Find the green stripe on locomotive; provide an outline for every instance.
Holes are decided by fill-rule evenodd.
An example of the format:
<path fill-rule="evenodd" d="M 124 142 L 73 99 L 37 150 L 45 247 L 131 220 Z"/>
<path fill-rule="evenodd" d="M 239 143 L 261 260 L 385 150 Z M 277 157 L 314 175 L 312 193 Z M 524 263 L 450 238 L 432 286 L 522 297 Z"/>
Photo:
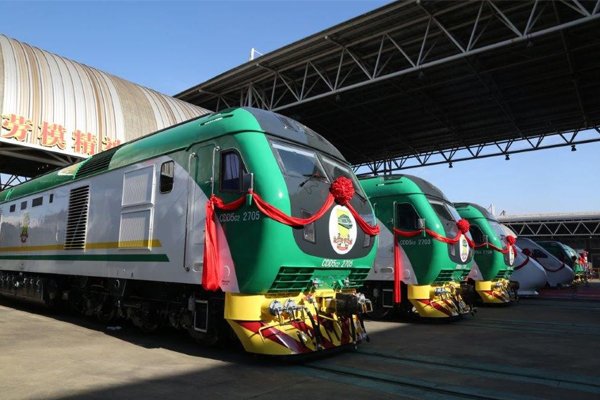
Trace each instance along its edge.
<path fill-rule="evenodd" d="M 425 220 L 426 227 L 443 236 L 447 236 L 441 220 L 431 205 L 423 188 L 425 186 L 430 197 L 445 203 L 451 204 L 439 189 L 422 179 L 408 175 L 393 175 L 391 176 L 361 179 L 361 183 L 374 207 L 377 218 L 392 232 L 394 225 L 394 204 L 407 203 L 411 204 L 420 217 Z M 470 255 L 465 263 L 458 263 L 450 258 L 449 245 L 423 234 L 414 238 L 406 239 L 398 237 L 403 249 L 411 262 L 418 284 L 423 285 L 439 282 L 456 281 L 461 280 L 466 271 L 456 269 L 457 264 L 468 265 L 472 259 Z"/>
<path fill-rule="evenodd" d="M 504 249 L 506 245 L 501 238 L 499 234 L 491 224 L 499 224 L 497 220 L 486 210 L 480 206 L 472 203 L 455 203 L 455 206 L 461 217 L 467 219 L 471 225 L 477 227 L 488 241 L 490 243 L 499 248 Z M 482 247 L 475 250 L 475 254 L 474 258 L 482 274 L 484 281 L 488 281 L 501 278 L 509 278 L 512 270 L 506 260 L 507 256 L 491 248 Z M 479 242 L 473 233 L 473 227 L 471 233 L 476 244 Z"/>
<path fill-rule="evenodd" d="M 300 216 L 293 213 L 289 194 L 284 178 L 269 142 L 269 138 L 306 146 L 345 163 L 342 155 L 323 138 L 306 127 L 296 130 L 285 124 L 296 122 L 263 110 L 236 108 L 191 120 L 124 144 L 118 147 L 93 156 L 79 163 L 47 174 L 0 193 L 0 203 L 6 202 L 52 189 L 99 174 L 167 154 L 191 175 L 207 197 L 211 196 L 213 185 L 211 181 L 213 167 L 211 162 L 200 162 L 189 171 L 189 158 L 192 151 L 201 160 L 212 156 L 215 145 L 224 150 L 232 149 L 238 151 L 248 171 L 254 173 L 255 191 L 267 202 L 289 215 Z M 261 215 L 259 220 L 241 224 L 223 223 L 234 263 L 240 292 L 249 294 L 299 292 L 310 288 L 316 280 L 321 288 L 340 287 L 360 287 L 374 261 L 376 250 L 376 240 L 371 240 L 370 245 L 360 251 L 360 256 L 344 255 L 332 259 L 308 253 L 299 247 L 294 237 L 294 229 Z M 242 193 L 218 192 L 218 182 L 214 184 L 216 194 L 227 202 L 238 198 Z M 246 204 L 234 213 L 242 218 L 245 212 L 256 211 L 256 206 Z M 362 205 L 364 215 L 366 208 L 372 216 L 371 206 L 367 202 Z M 358 210 L 361 206 L 355 196 L 352 203 Z M 360 245 L 364 235 L 360 232 L 356 246 Z"/>

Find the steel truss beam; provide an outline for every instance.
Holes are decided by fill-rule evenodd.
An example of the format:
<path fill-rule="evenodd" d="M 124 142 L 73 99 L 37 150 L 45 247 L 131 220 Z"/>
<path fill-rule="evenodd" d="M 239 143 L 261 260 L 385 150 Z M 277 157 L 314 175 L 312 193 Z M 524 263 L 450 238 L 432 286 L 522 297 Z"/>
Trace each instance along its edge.
<path fill-rule="evenodd" d="M 0 174 L 0 191 L 2 191 L 6 189 L 8 189 L 21 183 L 25 182 L 30 179 L 22 176 L 10 175 Z"/>
<path fill-rule="evenodd" d="M 388 173 L 402 169 L 446 163 L 451 167 L 453 162 L 504 155 L 508 159 L 511 154 L 556 147 L 600 141 L 599 137 L 581 140 L 576 130 L 569 139 L 563 131 L 534 136 L 520 128 L 510 104 L 504 100 L 503 90 L 490 74 L 482 75 L 479 71 L 479 58 L 474 56 L 513 46 L 517 43 L 534 44 L 536 38 L 558 33 L 572 82 L 573 91 L 581 113 L 582 125 L 572 129 L 592 128 L 598 121 L 590 119 L 582 98 L 582 89 L 585 83 L 575 74 L 573 58 L 565 32 L 569 28 L 600 20 L 600 1 L 561 0 L 552 2 L 541 0 L 506 2 L 495 0 L 484 0 L 476 2 L 459 1 L 438 8 L 436 2 L 420 1 L 397 3 L 397 9 L 414 8 L 414 17 L 404 22 L 389 25 L 376 31 L 344 40 L 344 35 L 324 35 L 322 39 L 327 46 L 319 44 L 319 37 L 312 38 L 311 45 L 321 48 L 306 58 L 285 63 L 285 58 L 260 57 L 240 72 L 253 78 L 239 79 L 229 85 L 207 82 L 209 87 L 221 87 L 210 93 L 200 88 L 204 104 L 214 100 L 216 110 L 237 105 L 255 107 L 293 114 L 293 108 L 324 98 L 339 99 L 341 94 L 369 85 L 382 82 L 403 92 L 394 79 L 412 73 L 419 77 L 425 76 L 428 69 L 460 60 L 470 70 L 511 129 L 506 135 L 514 138 L 485 142 L 481 144 L 465 143 L 460 134 L 460 128 L 446 112 L 420 87 L 413 91 L 414 100 L 430 117 L 446 127 L 455 144 L 432 150 L 422 150 L 407 141 L 401 152 L 356 165 L 357 172 L 374 174 Z M 559 138 L 558 143 L 549 143 L 551 138 Z"/>
<path fill-rule="evenodd" d="M 600 238 L 600 215 L 598 218 L 586 219 L 552 219 L 536 221 L 526 221 L 512 222 L 508 220 L 502 222 L 514 231 L 518 236 L 531 237 L 543 237 L 547 238 L 556 237 L 575 237 Z"/>
<path fill-rule="evenodd" d="M 17 142 L 13 143 L 2 141 L 0 144 L 0 191 L 22 183 L 32 178 L 48 172 L 52 170 L 70 165 L 82 159 L 76 156 L 48 151 L 20 144 Z"/>
<path fill-rule="evenodd" d="M 257 60 L 255 66 L 269 72 L 256 80 L 232 87 L 220 93 L 209 93 L 200 89 L 202 93 L 217 99 L 216 111 L 235 105 L 255 107 L 276 111 L 280 111 L 377 82 L 383 81 L 413 72 L 419 72 L 431 67 L 522 42 L 527 42 L 541 36 L 600 19 L 600 0 L 587 8 L 577 0 L 563 0 L 557 3 L 551 3 L 553 7 L 567 7 L 575 13 L 569 21 L 561 21 L 557 18 L 553 25 L 538 26 L 539 17 L 550 8 L 549 2 L 539 0 L 514 2 L 511 8 L 504 6 L 504 11 L 497 5 L 498 1 L 487 0 L 480 2 L 479 10 L 474 19 L 455 26 L 447 26 L 440 20 L 444 15 L 465 6 L 466 2 L 460 2 L 437 13 L 430 12 L 422 3 L 417 3 L 424 16 L 370 37 L 364 37 L 352 43 L 342 43 L 328 36 L 322 38 L 334 44 L 334 50 L 278 70 Z M 402 31 L 425 22 L 427 27 L 418 37 L 402 38 Z M 504 36 L 496 37 L 497 31 L 491 32 L 490 26 L 499 21 L 505 28 Z M 450 51 L 443 51 L 436 55 L 434 49 L 451 43 Z M 391 60 L 399 57 L 405 60 L 403 64 L 396 63 L 394 68 L 389 67 Z M 372 51 L 364 51 L 366 43 L 375 44 Z"/>
<path fill-rule="evenodd" d="M 570 146 L 572 151 L 576 151 L 576 145 L 596 142 L 600 142 L 600 126 L 586 131 L 560 132 L 524 138 L 517 138 L 474 145 L 469 145 L 447 149 L 441 149 L 423 154 L 415 153 L 396 158 L 363 163 L 354 165 L 354 171 L 360 175 L 370 175 L 389 174 L 401 170 L 434 165 L 447 164 L 451 168 L 455 162 L 493 157 L 504 156 L 506 160 L 510 160 L 510 155 L 539 150 Z"/>

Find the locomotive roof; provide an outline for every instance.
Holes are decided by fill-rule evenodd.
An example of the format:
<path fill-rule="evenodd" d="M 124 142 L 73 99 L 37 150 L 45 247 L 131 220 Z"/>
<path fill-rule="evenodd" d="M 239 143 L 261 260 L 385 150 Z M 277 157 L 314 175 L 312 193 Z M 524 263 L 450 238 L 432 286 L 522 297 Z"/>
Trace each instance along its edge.
<path fill-rule="evenodd" d="M 407 179 L 413 182 L 417 187 L 421 191 L 428 196 L 437 198 L 442 200 L 446 202 L 449 202 L 442 191 L 436 186 L 426 180 L 412 175 L 406 174 L 393 174 L 391 175 L 387 175 L 383 177 L 379 177 L 361 178 L 361 182 L 371 182 L 387 184 L 394 183 L 399 183 L 403 179 Z"/>
<path fill-rule="evenodd" d="M 459 203 L 454 203 L 456 209 L 460 211 L 459 209 L 466 209 L 471 208 L 482 214 L 483 217 L 489 220 L 496 221 L 497 221 L 496 217 L 491 214 L 488 210 L 481 206 L 477 204 L 468 202 L 457 202 Z M 475 218 L 480 217 L 482 216 L 474 215 L 470 215 L 466 217 Z"/>
<path fill-rule="evenodd" d="M 97 174 L 186 148 L 191 144 L 210 140 L 221 136 L 243 132 L 265 133 L 308 146 L 330 155 L 340 160 L 345 161 L 341 153 L 329 142 L 311 129 L 292 119 L 269 111 L 246 107 L 228 109 L 192 119 L 145 136 L 92 156 L 85 160 L 67 167 L 46 174 L 9 189 L 0 192 L 0 202 L 12 200 Z"/>

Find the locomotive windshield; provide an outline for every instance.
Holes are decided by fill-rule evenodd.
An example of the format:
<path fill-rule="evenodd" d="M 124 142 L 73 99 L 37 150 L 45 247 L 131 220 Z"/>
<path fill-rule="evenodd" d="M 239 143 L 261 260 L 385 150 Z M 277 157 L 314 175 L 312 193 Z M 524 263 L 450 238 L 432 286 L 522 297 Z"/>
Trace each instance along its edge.
<path fill-rule="evenodd" d="M 356 179 L 350 168 L 324 155 L 309 149 L 300 148 L 295 146 L 278 142 L 272 142 L 272 146 L 275 151 L 277 158 L 283 173 L 286 178 L 295 178 L 299 179 L 299 186 L 303 186 L 310 180 L 318 180 L 329 183 L 333 182 L 336 178 L 343 176 L 352 180 L 356 193 L 365 200 L 366 198 L 361 186 Z"/>
<path fill-rule="evenodd" d="M 503 241 L 506 237 L 506 233 L 499 223 L 495 220 L 492 220 L 488 219 L 488 223 L 489 223 L 494 233 Z"/>
<path fill-rule="evenodd" d="M 429 198 L 429 202 L 439 218 L 443 225 L 446 235 L 451 236 L 455 236 L 458 230 L 456 223 L 460 218 L 460 217 L 455 209 L 451 204 L 443 202 Z"/>
<path fill-rule="evenodd" d="M 358 182 L 355 176 L 351 171 L 350 168 L 330 158 L 322 155 L 323 164 L 328 175 L 332 181 L 339 177 L 343 176 L 352 180 L 356 193 L 365 200 L 366 196 L 363 191 L 362 187 Z"/>
<path fill-rule="evenodd" d="M 327 178 L 323 168 L 314 151 L 305 150 L 290 146 L 277 143 L 273 143 L 273 147 L 276 151 L 282 172 L 289 177 L 303 178 L 301 184 L 306 181 L 304 178 L 310 179 L 312 178 L 326 180 Z"/>
<path fill-rule="evenodd" d="M 573 266 L 574 261 L 573 257 L 575 257 L 575 261 L 578 257 L 578 256 L 574 249 L 561 243 L 559 243 L 563 249 L 564 249 L 567 254 L 567 260 L 565 260 L 569 266 Z"/>

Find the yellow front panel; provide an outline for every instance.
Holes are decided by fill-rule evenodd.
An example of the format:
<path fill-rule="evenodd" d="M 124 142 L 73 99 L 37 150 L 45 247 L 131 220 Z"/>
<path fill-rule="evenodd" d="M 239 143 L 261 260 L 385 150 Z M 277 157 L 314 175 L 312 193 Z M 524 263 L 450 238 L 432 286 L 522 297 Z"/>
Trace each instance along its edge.
<path fill-rule="evenodd" d="M 492 290 L 492 282 L 490 281 L 475 281 L 475 290 L 478 291 L 488 291 Z"/>
<path fill-rule="evenodd" d="M 431 285 L 410 285 L 409 283 L 408 288 L 408 298 L 409 300 L 414 299 L 430 299 Z"/>
<path fill-rule="evenodd" d="M 266 299 L 264 295 L 249 295 L 226 293 L 224 317 L 228 320 L 258 321 L 262 320 L 261 311 L 262 306 Z"/>

